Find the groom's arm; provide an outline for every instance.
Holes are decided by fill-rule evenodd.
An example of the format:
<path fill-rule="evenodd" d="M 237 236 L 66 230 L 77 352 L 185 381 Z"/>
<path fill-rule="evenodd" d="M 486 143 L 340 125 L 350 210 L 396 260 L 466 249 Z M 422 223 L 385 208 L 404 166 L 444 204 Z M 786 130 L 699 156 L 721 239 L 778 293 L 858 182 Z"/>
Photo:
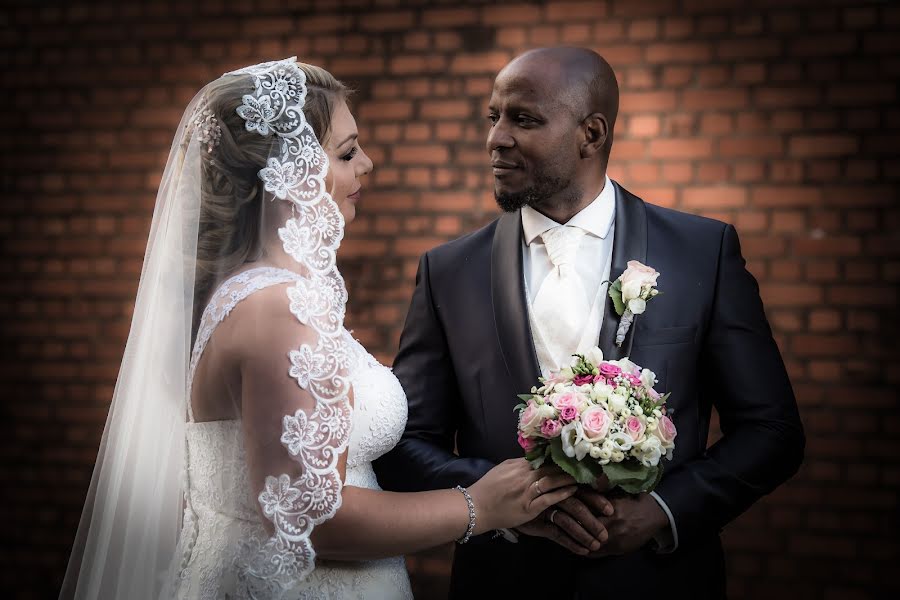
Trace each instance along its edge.
<path fill-rule="evenodd" d="M 788 479 L 798 470 L 803 458 L 805 439 L 795 399 L 784 365 L 765 316 L 756 281 L 746 269 L 735 229 L 729 225 L 724 228 L 720 249 L 715 296 L 707 334 L 700 361 L 701 399 L 711 399 L 719 414 L 723 437 L 702 455 L 667 472 L 656 491 L 672 512 L 682 546 L 701 535 L 718 531 L 763 496 Z"/>
<path fill-rule="evenodd" d="M 393 450 L 375 462 L 374 466 L 380 485 L 385 489 L 395 491 L 415 491 L 471 485 L 495 465 L 491 461 L 479 458 L 460 458 L 454 454 L 455 436 L 461 417 L 461 405 L 456 379 L 444 329 L 438 317 L 433 297 L 428 253 L 420 261 L 416 279 L 416 286 L 400 341 L 400 348 L 392 369 L 405 390 L 409 407 L 407 426 L 401 440 Z"/>

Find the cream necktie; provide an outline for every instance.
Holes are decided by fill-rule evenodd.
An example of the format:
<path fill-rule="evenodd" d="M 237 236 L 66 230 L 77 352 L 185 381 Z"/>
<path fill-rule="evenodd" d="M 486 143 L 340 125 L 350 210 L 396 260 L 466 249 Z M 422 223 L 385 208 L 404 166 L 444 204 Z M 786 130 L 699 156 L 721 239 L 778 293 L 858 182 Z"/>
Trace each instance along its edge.
<path fill-rule="evenodd" d="M 576 352 L 584 327 L 589 316 L 590 306 L 580 277 L 575 268 L 577 251 L 581 241 L 586 232 L 581 228 L 570 226 L 557 226 L 545 232 L 541 235 L 550 259 L 554 267 L 545 278 L 540 287 L 533 303 L 533 315 L 540 327 L 548 353 L 559 367 L 569 364 L 571 355 Z"/>

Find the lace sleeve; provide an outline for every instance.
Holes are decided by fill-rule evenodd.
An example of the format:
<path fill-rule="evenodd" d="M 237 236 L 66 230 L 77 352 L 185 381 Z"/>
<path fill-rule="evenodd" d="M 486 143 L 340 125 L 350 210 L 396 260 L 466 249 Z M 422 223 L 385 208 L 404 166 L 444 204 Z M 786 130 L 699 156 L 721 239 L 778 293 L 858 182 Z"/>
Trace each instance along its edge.
<path fill-rule="evenodd" d="M 242 348 L 241 375 L 242 426 L 251 484 L 269 536 L 266 540 L 242 540 L 238 569 L 239 586 L 248 598 L 277 598 L 282 591 L 306 577 L 313 570 L 316 553 L 310 538 L 314 527 L 333 517 L 341 506 L 341 488 L 351 422 L 352 395 L 348 376 L 351 356 L 339 330 L 330 336 L 319 321 L 328 317 L 314 314 L 314 299 L 302 280 L 289 286 L 281 285 L 262 291 L 237 310 L 244 310 L 243 322 L 253 328 Z M 297 348 L 286 355 L 283 348 Z"/>

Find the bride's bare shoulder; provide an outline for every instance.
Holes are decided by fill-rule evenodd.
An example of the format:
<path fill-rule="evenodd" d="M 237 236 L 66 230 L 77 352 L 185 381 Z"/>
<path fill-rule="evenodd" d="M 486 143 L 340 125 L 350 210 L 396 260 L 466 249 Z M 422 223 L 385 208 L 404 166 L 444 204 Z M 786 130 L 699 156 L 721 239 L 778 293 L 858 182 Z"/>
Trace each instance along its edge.
<path fill-rule="evenodd" d="M 229 337 L 234 341 L 229 344 L 233 353 L 239 357 L 253 358 L 259 356 L 261 352 L 268 354 L 274 353 L 283 354 L 305 342 L 315 339 L 315 333 L 308 327 L 300 322 L 290 309 L 290 300 L 287 292 L 293 283 L 284 283 L 270 286 L 255 292 L 238 304 L 226 320 L 229 324 Z"/>

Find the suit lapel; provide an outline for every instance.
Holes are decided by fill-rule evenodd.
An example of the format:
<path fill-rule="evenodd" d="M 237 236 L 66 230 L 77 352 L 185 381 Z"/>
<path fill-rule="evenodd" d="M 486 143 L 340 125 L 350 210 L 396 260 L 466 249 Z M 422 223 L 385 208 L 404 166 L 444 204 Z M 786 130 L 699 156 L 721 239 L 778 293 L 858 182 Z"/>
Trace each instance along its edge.
<path fill-rule="evenodd" d="M 623 273 L 629 260 L 636 260 L 646 264 L 647 248 L 647 229 L 646 208 L 643 201 L 617 184 L 613 182 L 616 194 L 615 228 L 609 281 L 613 282 Z M 601 328 L 599 344 L 605 359 L 619 359 L 630 355 L 633 338 L 639 316 L 636 318 L 629 330 L 621 347 L 616 346 L 615 337 L 620 317 L 616 312 L 612 299 L 607 295 L 605 299 L 607 303 Z"/>
<path fill-rule="evenodd" d="M 536 384 L 541 373 L 534 347 L 525 294 L 522 251 L 522 228 L 520 211 L 505 214 L 500 218 L 494 235 L 491 257 L 491 289 L 493 310 L 499 344 L 509 374 L 517 393 L 526 393 Z"/>

